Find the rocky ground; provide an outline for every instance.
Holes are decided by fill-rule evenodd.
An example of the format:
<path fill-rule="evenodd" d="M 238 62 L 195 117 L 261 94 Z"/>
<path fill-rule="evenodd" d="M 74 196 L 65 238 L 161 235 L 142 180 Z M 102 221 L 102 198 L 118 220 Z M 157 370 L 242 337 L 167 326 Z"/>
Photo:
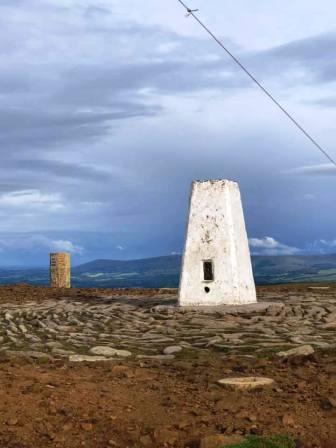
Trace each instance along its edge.
<path fill-rule="evenodd" d="M 217 308 L 213 309 L 177 309 L 175 290 L 53 290 L 45 288 L 32 288 L 24 286 L 0 288 L 0 446 L 24 448 L 48 446 L 57 447 L 163 447 L 218 448 L 234 437 L 242 437 L 248 434 L 267 434 L 290 433 L 305 447 L 334 447 L 336 438 L 336 286 L 284 286 L 258 288 L 259 306 Z M 223 389 L 217 380 L 231 376 L 243 377 L 252 375 L 265 376 L 275 380 L 274 386 L 261 390 L 240 392 Z"/>

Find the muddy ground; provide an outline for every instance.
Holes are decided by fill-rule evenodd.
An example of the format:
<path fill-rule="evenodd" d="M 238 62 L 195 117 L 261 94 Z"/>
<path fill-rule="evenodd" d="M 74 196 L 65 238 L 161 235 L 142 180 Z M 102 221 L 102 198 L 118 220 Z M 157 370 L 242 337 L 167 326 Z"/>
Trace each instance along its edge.
<path fill-rule="evenodd" d="M 171 311 L 175 291 L 76 290 L 62 291 L 23 286 L 0 288 L 0 318 L 1 322 L 0 365 L 0 446 L 9 448 L 76 447 L 131 447 L 204 447 L 209 435 L 220 441 L 226 436 L 255 434 L 266 435 L 287 433 L 293 435 L 300 447 L 332 448 L 336 446 L 336 362 L 335 313 L 336 290 L 333 285 L 326 289 L 312 289 L 306 286 L 289 286 L 258 288 L 259 300 L 275 302 L 273 307 L 250 315 L 233 313 L 204 314 L 192 312 L 180 314 Z M 219 379 L 235 376 L 244 377 L 253 375 L 271 377 L 276 383 L 268 389 L 238 392 L 224 389 L 216 383 Z M 316 352 L 306 357 L 279 358 L 277 352 L 309 343 Z M 105 353 L 102 361 L 94 361 L 97 347 L 116 349 L 115 355 Z M 176 354 L 165 355 L 163 350 L 172 346 L 181 348 Z M 81 356 L 94 362 L 72 362 L 73 357 Z M 279 301 L 283 302 L 284 308 L 276 308 Z"/>

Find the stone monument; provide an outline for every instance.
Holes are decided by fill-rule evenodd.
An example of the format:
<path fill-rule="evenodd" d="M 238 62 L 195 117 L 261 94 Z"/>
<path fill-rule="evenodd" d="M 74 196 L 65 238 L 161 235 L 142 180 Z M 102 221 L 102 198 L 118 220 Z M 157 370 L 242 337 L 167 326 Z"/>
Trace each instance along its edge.
<path fill-rule="evenodd" d="M 193 181 L 191 192 L 188 221 L 182 265 L 179 294 L 179 306 L 187 306 L 243 305 L 257 302 L 249 249 L 239 188 L 237 183 L 227 180 Z"/>
<path fill-rule="evenodd" d="M 70 260 L 70 255 L 67 253 L 50 253 L 50 286 L 53 288 L 70 288 L 71 286 Z"/>

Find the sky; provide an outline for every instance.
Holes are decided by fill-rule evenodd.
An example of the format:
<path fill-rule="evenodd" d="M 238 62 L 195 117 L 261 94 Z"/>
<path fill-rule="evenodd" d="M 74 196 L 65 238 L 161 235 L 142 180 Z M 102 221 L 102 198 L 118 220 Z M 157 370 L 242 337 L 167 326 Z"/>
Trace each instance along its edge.
<path fill-rule="evenodd" d="M 336 170 L 264 95 L 186 13 L 176 0 L 12 0 L 0 1 L 0 266 L 47 266 L 49 251 L 69 251 L 76 265 L 96 258 L 127 259 L 182 253 L 190 184 L 193 179 L 225 178 L 239 181 L 252 254 L 284 255 L 336 253 L 336 227 L 335 198 Z M 198 15 L 228 47 L 319 142 L 336 158 L 336 59 L 335 3 L 331 0 L 287 0 L 280 2 L 273 0 L 189 0 L 190 7 L 199 9 Z"/>

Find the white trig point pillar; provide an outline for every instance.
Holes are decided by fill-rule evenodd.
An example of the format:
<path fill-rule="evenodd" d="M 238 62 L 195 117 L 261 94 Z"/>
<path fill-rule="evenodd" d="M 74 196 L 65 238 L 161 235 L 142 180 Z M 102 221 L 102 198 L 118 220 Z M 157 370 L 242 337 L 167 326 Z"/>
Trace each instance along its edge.
<path fill-rule="evenodd" d="M 71 288 L 71 276 L 70 259 L 70 255 L 67 253 L 50 253 L 50 287 L 55 288 Z"/>
<path fill-rule="evenodd" d="M 257 302 L 249 249 L 239 188 L 237 183 L 227 180 L 193 181 L 191 192 L 187 230 L 182 265 L 179 294 L 179 306 L 187 306 L 240 305 Z"/>

